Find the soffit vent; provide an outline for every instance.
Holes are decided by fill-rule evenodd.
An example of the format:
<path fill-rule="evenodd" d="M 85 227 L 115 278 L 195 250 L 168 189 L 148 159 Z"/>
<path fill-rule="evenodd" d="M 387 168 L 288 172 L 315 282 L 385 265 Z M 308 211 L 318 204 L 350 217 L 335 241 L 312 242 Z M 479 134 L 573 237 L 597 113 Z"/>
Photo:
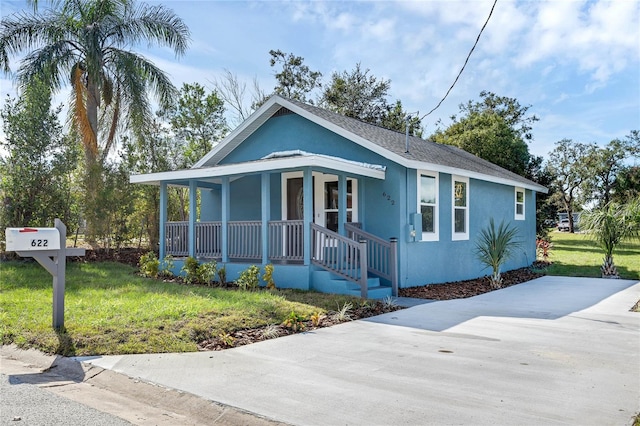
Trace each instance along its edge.
<path fill-rule="evenodd" d="M 277 117 L 291 114 L 295 114 L 293 112 L 288 109 L 284 107 L 282 107 L 271 116 L 273 117 Z"/>

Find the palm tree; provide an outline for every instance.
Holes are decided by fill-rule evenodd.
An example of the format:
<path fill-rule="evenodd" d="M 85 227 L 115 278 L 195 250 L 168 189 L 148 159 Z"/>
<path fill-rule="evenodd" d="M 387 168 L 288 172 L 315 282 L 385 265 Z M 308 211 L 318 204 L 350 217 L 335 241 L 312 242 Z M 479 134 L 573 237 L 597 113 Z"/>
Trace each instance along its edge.
<path fill-rule="evenodd" d="M 500 273 L 501 266 L 514 254 L 514 250 L 521 245 L 521 242 L 516 240 L 518 229 L 501 222 L 497 230 L 495 229 L 494 220 L 490 218 L 489 227 L 480 231 L 476 245 L 475 254 L 479 261 L 487 267 L 492 268 L 492 275 L 490 278 L 491 287 L 497 289 L 502 287 L 502 279 Z"/>
<path fill-rule="evenodd" d="M 622 241 L 638 237 L 640 230 L 640 198 L 636 198 L 628 203 L 623 205 L 614 202 L 610 202 L 601 208 L 597 208 L 583 213 L 580 218 L 580 228 L 593 240 L 603 248 L 605 252 L 605 256 L 601 270 L 603 277 L 618 277 L 619 275 L 613 259 L 614 252 Z"/>
<path fill-rule="evenodd" d="M 134 0 L 75 0 L 51 1 L 51 8 L 38 13 L 36 0 L 32 0 L 34 13 L 22 12 L 3 18 L 0 24 L 0 67 L 9 74 L 9 57 L 27 51 L 15 76 L 21 90 L 35 78 L 41 79 L 55 92 L 68 84 L 72 87 L 69 108 L 69 118 L 82 143 L 85 155 L 86 172 L 94 177 L 87 180 L 87 198 L 93 197 L 97 191 L 104 162 L 123 126 L 133 131 L 142 131 L 145 124 L 152 121 L 152 111 L 148 91 L 153 92 L 161 105 L 169 104 L 178 93 L 165 73 L 144 57 L 129 49 L 144 41 L 150 45 L 169 46 L 179 56 L 185 53 L 189 39 L 189 31 L 184 22 L 169 9 L 162 6 L 137 5 Z"/>

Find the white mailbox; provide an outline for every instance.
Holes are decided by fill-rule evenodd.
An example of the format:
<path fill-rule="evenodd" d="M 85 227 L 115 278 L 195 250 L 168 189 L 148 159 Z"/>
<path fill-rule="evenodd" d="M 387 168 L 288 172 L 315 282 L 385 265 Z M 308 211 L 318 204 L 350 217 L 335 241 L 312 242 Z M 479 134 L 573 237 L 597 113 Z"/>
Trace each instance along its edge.
<path fill-rule="evenodd" d="M 29 251 L 52 250 L 60 250 L 60 233 L 58 229 L 54 228 L 6 228 L 6 251 Z"/>

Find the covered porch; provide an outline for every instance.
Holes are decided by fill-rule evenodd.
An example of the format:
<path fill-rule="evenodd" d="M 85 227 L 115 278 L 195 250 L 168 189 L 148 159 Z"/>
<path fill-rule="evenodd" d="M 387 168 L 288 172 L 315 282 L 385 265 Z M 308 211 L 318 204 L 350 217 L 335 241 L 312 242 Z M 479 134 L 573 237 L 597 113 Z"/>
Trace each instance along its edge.
<path fill-rule="evenodd" d="M 391 287 L 397 288 L 396 267 L 396 242 L 386 241 L 365 232 L 365 188 L 369 182 L 385 179 L 385 167 L 353 162 L 339 158 L 296 151 L 272 154 L 260 160 L 205 168 L 132 176 L 131 182 L 160 185 L 160 258 L 172 255 L 177 265 L 188 256 L 202 260 L 213 259 L 225 266 L 230 280 L 236 279 L 235 274 L 252 264 L 260 265 L 273 264 L 276 284 L 282 287 L 328 290 L 316 282 L 322 281 L 314 271 L 321 269 L 359 286 L 361 297 L 367 297 L 370 277 L 380 278 Z M 168 189 L 171 185 L 189 188 L 189 217 L 187 221 L 167 221 Z"/>

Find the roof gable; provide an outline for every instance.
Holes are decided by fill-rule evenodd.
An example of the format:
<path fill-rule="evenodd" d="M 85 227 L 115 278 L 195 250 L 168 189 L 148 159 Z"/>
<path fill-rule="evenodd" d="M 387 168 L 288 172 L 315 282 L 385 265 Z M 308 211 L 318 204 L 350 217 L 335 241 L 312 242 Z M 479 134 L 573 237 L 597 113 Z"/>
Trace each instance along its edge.
<path fill-rule="evenodd" d="M 370 124 L 320 108 L 297 101 L 285 99 L 279 96 L 273 96 L 213 149 L 192 167 L 195 168 L 215 166 L 270 118 L 282 114 L 293 113 L 301 116 L 365 148 L 405 167 L 415 169 L 426 169 L 465 176 L 503 184 L 519 186 L 540 192 L 547 193 L 546 188 L 521 176 L 500 167 L 454 146 L 439 144 L 412 136 L 407 139 L 405 134 Z"/>

